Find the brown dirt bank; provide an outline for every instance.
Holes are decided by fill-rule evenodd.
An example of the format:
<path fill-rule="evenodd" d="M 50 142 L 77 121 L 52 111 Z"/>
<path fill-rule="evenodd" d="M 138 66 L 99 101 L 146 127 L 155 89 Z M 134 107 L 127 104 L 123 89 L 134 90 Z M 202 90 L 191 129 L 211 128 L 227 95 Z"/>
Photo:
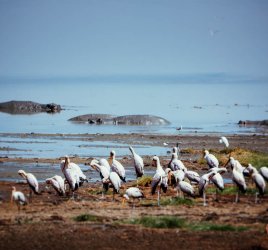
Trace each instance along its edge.
<path fill-rule="evenodd" d="M 71 200 L 67 198 L 56 196 L 54 190 L 48 190 L 43 187 L 44 192 L 39 196 L 34 196 L 33 202 L 18 213 L 16 207 L 9 204 L 9 197 L 13 183 L 0 182 L 0 189 L 2 200 L 0 207 L 0 249 L 91 249 L 95 248 L 106 249 L 168 249 L 172 248 L 185 249 L 268 249 L 268 236 L 265 230 L 268 219 L 268 196 L 264 197 L 260 204 L 255 204 L 253 195 L 243 195 L 239 204 L 233 204 L 233 195 L 223 195 L 218 202 L 214 201 L 213 195 L 209 195 L 209 206 L 203 207 L 201 198 L 195 199 L 194 205 L 156 206 L 156 197 L 149 194 L 151 187 L 141 187 L 146 195 L 146 202 L 137 203 L 134 210 L 131 204 L 121 205 L 122 197 L 118 195 L 113 203 L 111 194 L 106 195 L 104 199 L 100 199 L 101 195 L 95 192 L 101 189 L 100 184 L 87 184 L 79 190 L 77 200 Z M 169 215 L 187 219 L 190 223 L 203 222 L 220 225 L 245 226 L 247 231 L 193 231 L 186 229 L 161 229 L 147 228 L 137 225 L 130 225 L 122 222 L 132 218 L 136 218 L 150 214 L 154 216 Z M 82 214 L 92 214 L 97 220 L 84 222 L 76 222 L 73 218 Z M 26 193 L 28 188 L 25 184 L 15 184 L 17 189 Z M 175 192 L 171 188 L 163 197 L 170 199 L 175 196 Z M 129 182 L 124 189 L 135 184 Z"/>

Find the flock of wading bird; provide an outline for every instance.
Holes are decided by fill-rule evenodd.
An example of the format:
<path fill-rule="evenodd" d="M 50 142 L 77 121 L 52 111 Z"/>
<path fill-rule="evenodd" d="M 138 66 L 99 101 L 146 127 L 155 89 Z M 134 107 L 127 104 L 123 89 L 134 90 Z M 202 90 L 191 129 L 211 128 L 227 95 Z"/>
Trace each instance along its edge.
<path fill-rule="evenodd" d="M 152 165 L 156 167 L 156 171 L 151 183 L 151 195 L 157 194 L 158 205 L 160 205 L 160 199 L 161 191 L 166 193 L 168 185 L 173 186 L 177 192 L 177 196 L 187 195 L 192 197 L 203 196 L 203 205 L 207 206 L 206 197 L 206 189 L 211 181 L 216 187 L 216 199 L 217 197 L 217 190 L 224 190 L 224 181 L 222 176 L 227 172 L 227 168 L 231 168 L 233 184 L 237 187 L 235 202 L 239 202 L 239 192 L 245 193 L 247 190 L 247 185 L 245 177 L 251 177 L 256 186 L 256 190 L 255 203 L 259 202 L 258 195 L 264 195 L 267 181 L 268 181 L 268 167 L 262 167 L 258 170 L 249 163 L 247 167 L 242 166 L 239 161 L 230 156 L 228 161 L 223 167 L 219 167 L 219 162 L 217 158 L 206 150 L 204 152 L 204 159 L 206 160 L 209 170 L 204 174 L 200 176 L 197 172 L 193 171 L 187 169 L 184 164 L 179 158 L 179 146 L 172 148 L 172 156 L 167 168 L 163 169 L 158 156 L 153 156 L 152 161 Z M 92 168 L 100 173 L 103 188 L 102 197 L 111 186 L 113 189 L 113 201 L 115 193 L 119 193 L 121 188 L 122 182 L 126 182 L 125 168 L 115 157 L 115 152 L 111 150 L 109 159 L 93 159 L 90 164 Z M 70 161 L 69 157 L 65 155 L 65 160 L 61 160 L 60 167 L 65 179 L 58 175 L 46 179 L 46 184 L 50 184 L 56 191 L 60 195 L 66 196 L 66 187 L 69 186 L 68 194 L 74 199 L 75 193 L 84 182 L 88 182 L 87 178 L 78 165 Z M 129 148 L 132 154 L 137 180 L 137 186 L 126 189 L 122 202 L 131 198 L 135 199 L 146 198 L 138 186 L 138 178 L 142 177 L 144 173 L 144 166 L 143 159 L 134 150 L 131 146 Z M 32 193 L 40 194 L 38 182 L 35 176 L 31 173 L 27 173 L 23 170 L 19 170 L 18 174 L 26 180 L 29 186 L 29 202 L 31 202 L 32 197 Z M 11 201 L 16 201 L 19 210 L 20 206 L 28 203 L 27 199 L 22 192 L 18 191 L 13 187 Z M 228 147 L 229 143 L 226 137 L 221 137 L 220 142 Z"/>

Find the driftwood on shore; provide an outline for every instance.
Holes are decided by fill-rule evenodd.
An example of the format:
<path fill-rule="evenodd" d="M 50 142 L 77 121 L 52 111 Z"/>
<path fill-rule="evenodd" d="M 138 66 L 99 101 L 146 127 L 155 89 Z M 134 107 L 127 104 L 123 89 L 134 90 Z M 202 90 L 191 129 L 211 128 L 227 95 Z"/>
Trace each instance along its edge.
<path fill-rule="evenodd" d="M 42 112 L 53 113 L 60 112 L 61 110 L 61 106 L 57 104 L 53 103 L 46 104 L 42 104 L 30 101 L 8 101 L 10 102 L 6 102 L 0 103 L 0 111 L 3 112 L 13 114 L 32 114 Z"/>
<path fill-rule="evenodd" d="M 148 125 L 166 125 L 171 123 L 167 120 L 161 117 L 150 115 L 135 115 L 115 116 L 107 114 L 86 114 L 88 115 L 83 115 L 74 117 L 70 119 L 69 120 L 69 121 L 78 122 L 86 122 L 90 124 L 103 124 L 108 125 L 106 124 L 115 125 L 143 125 L 141 126 Z"/>

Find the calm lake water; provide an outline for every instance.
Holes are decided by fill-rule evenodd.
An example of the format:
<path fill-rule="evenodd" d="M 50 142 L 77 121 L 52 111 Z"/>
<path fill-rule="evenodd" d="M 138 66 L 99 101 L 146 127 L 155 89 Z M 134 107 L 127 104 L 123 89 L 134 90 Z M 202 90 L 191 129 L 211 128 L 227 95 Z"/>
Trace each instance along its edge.
<path fill-rule="evenodd" d="M 0 85 L 1 91 L 0 102 L 15 100 L 28 100 L 43 103 L 53 102 L 61 105 L 65 109 L 57 114 L 12 115 L 0 112 L 0 133 L 61 133 L 65 134 L 88 133 L 163 133 L 167 134 L 190 133 L 218 133 L 222 134 L 245 133 L 259 133 L 253 128 L 244 128 L 237 125 L 238 120 L 258 120 L 267 119 L 268 105 L 268 89 L 265 83 L 251 84 L 203 84 L 147 83 L 114 83 L 67 81 L 39 81 L 7 82 L 1 80 Z M 112 149 L 116 150 L 118 156 L 129 155 L 128 145 L 106 141 L 100 142 L 84 142 L 72 140 L 61 141 L 56 138 L 22 138 L 16 135 L 0 135 L 0 156 L 36 158 L 56 158 L 67 154 L 71 156 L 76 155 L 82 157 L 107 157 Z M 116 115 L 143 114 L 157 115 L 169 120 L 172 124 L 165 126 L 124 126 L 77 124 L 68 121 L 71 117 L 89 113 L 104 113 Z M 59 166 L 49 166 L 45 164 L 26 164 L 22 166 L 10 163 L 0 165 L 0 180 L 18 180 L 17 171 L 21 167 L 34 173 L 42 180 L 56 172 L 59 173 Z M 140 155 L 166 155 L 168 147 L 153 147 L 133 145 Z M 130 179 L 135 178 L 132 166 L 127 166 Z M 97 176 L 91 174 L 93 180 L 97 180 Z M 182 126 L 181 132 L 175 129 Z M 148 170 L 150 175 L 153 170 Z"/>
<path fill-rule="evenodd" d="M 223 134 L 240 133 L 254 133 L 259 132 L 252 128 L 244 128 L 237 125 L 238 120 L 258 120 L 267 119 L 268 109 L 268 89 L 265 83 L 252 84 L 234 83 L 215 84 L 211 83 L 206 84 L 188 83 L 147 83 L 97 82 L 53 80 L 8 82 L 1 80 L 0 85 L 1 89 L 0 102 L 15 100 L 29 100 L 42 103 L 48 103 L 52 102 L 62 105 L 64 111 L 53 115 L 44 113 L 31 115 L 13 115 L 0 112 L 0 133 L 132 133 L 164 133 L 168 134 L 189 133 L 219 133 Z M 63 146 L 57 141 L 37 140 L 30 143 L 21 138 L 12 137 L 8 138 L 0 136 L 0 147 L 16 148 L 21 151 L 0 151 L 0 155 L 13 155 L 31 157 L 55 157 L 66 154 L 77 154 L 84 157 L 86 149 L 94 155 L 107 155 L 107 149 L 117 146 L 106 142 L 95 147 L 91 145 L 89 150 L 78 143 L 70 142 Z M 68 121 L 69 118 L 88 113 L 104 113 L 116 115 L 143 114 L 148 114 L 160 116 L 169 120 L 172 124 L 165 126 L 124 126 L 77 124 Z M 140 149 L 142 154 L 154 153 L 156 149 L 144 147 Z M 129 151 L 123 147 L 118 149 L 120 155 Z M 164 154 L 167 150 L 158 148 L 157 153 Z M 181 132 L 175 129 L 182 126 Z"/>

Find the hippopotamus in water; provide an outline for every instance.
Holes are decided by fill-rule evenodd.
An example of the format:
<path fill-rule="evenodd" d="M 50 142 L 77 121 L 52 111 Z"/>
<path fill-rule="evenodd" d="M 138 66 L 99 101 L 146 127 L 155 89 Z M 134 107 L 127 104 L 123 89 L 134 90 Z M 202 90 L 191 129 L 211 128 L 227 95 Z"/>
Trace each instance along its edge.
<path fill-rule="evenodd" d="M 47 104 L 42 104 L 30 101 L 10 101 L 8 102 L 0 103 L 0 111 L 12 114 L 30 114 L 42 112 L 53 113 L 62 111 L 61 110 L 61 106 L 53 103 Z"/>
<path fill-rule="evenodd" d="M 114 116 L 106 114 L 86 114 L 88 115 L 83 115 L 71 118 L 69 121 L 82 122 L 87 122 L 90 124 L 104 124 L 125 125 L 139 125 L 143 126 L 150 125 L 167 125 L 171 123 L 165 119 L 161 117 L 150 115 L 132 115 L 118 116 Z"/>

